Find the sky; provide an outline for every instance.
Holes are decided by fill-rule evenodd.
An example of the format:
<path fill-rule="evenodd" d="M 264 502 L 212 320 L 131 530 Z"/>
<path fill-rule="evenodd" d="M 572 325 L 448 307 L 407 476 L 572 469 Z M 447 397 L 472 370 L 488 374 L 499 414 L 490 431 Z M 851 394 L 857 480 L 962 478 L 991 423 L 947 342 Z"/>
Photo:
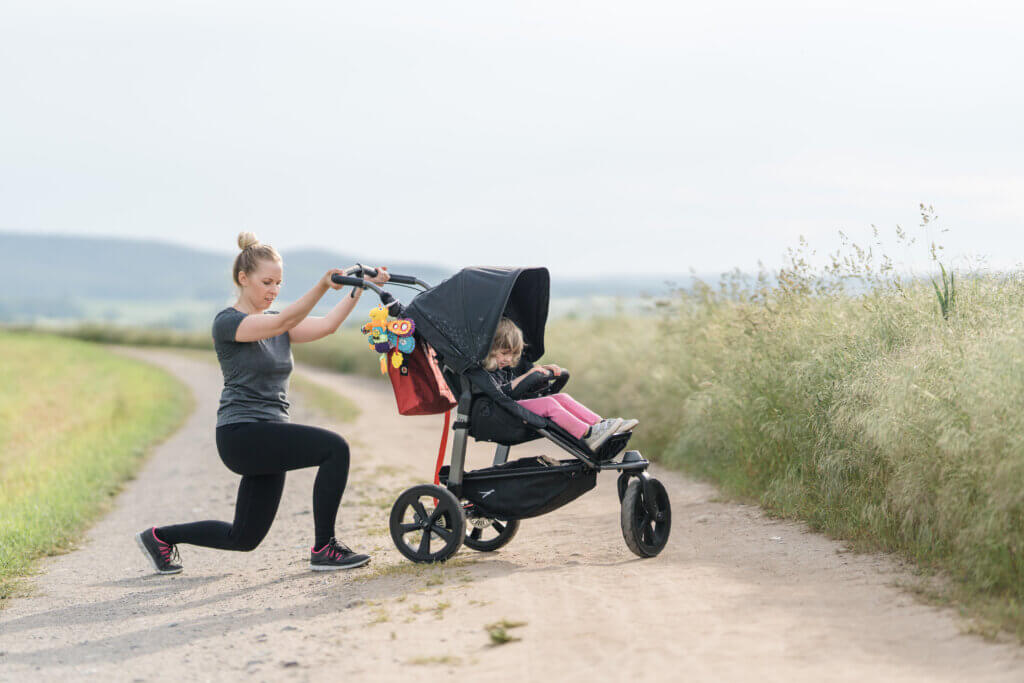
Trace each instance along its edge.
<path fill-rule="evenodd" d="M 779 265 L 784 251 L 803 235 L 821 254 L 835 246 L 840 228 L 864 243 L 873 224 L 888 236 L 896 225 L 918 232 L 920 202 L 935 206 L 948 261 L 1011 268 L 1024 261 L 1024 135 L 1021 131 L 1024 9 L 1018 3 L 725 1 L 690 3 L 677 0 L 577 1 L 200 2 L 1 0 L 0 22 L 0 231 L 155 238 L 228 253 L 243 229 L 282 249 L 313 247 L 457 266 L 481 264 L 544 265 L 565 276 L 707 272 Z M 921 245 L 894 255 L 916 263 L 927 255 Z"/>

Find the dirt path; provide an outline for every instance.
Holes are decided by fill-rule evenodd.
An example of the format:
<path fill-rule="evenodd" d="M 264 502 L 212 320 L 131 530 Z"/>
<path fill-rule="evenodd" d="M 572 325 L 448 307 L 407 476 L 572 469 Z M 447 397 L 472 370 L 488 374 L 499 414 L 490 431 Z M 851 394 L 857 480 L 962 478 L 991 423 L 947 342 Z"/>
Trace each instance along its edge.
<path fill-rule="evenodd" d="M 275 526 L 259 550 L 246 554 L 181 547 L 186 572 L 171 578 L 151 574 L 131 537 L 143 526 L 208 518 L 230 519 L 237 480 L 218 460 L 212 438 L 220 379 L 216 366 L 168 352 L 135 350 L 124 352 L 160 364 L 184 379 L 195 394 L 197 410 L 183 428 L 156 451 L 146 467 L 73 553 L 45 561 L 33 596 L 16 600 L 0 615 L 0 680 L 360 680 L 403 680 L 446 673 L 485 680 L 932 681 L 1024 681 L 1024 657 L 1017 646 L 991 644 L 965 634 L 953 612 L 922 605 L 893 585 L 906 575 L 890 558 L 843 553 L 843 546 L 793 524 L 765 519 L 756 508 L 715 502 L 715 489 L 661 469 L 654 470 L 670 491 L 674 511 L 673 537 L 661 557 L 639 561 L 626 548 L 619 529 L 614 474 L 601 475 L 597 489 L 554 514 L 524 522 L 517 538 L 498 554 L 480 554 L 465 548 L 446 566 L 415 566 L 399 556 L 387 534 L 387 513 L 398 490 L 430 479 L 441 419 L 398 417 L 387 383 L 305 369 L 306 375 L 359 401 L 364 412 L 355 424 L 333 426 L 353 444 L 354 469 L 341 511 L 338 535 L 357 549 L 373 553 L 370 567 L 324 575 L 307 570 L 312 472 L 291 473 Z M 526 623 L 509 632 L 520 640 L 492 648 L 484 625 L 504 619 Z M 491 451 L 482 444 L 472 447 L 470 466 L 489 464 Z M 513 449 L 513 456 L 553 451 L 540 442 Z M 298 404 L 294 420 L 325 424 Z"/>

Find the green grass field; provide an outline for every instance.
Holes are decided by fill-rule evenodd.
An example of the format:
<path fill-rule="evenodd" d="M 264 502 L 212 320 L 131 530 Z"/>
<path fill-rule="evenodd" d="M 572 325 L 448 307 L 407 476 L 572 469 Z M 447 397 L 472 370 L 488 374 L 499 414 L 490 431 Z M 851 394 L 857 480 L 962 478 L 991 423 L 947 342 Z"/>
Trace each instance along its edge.
<path fill-rule="evenodd" d="M 192 400 L 186 388 L 164 372 L 138 362 L 118 356 L 96 345 L 47 335 L 0 331 L 0 448 L 0 603 L 14 592 L 17 578 L 30 572 L 33 559 L 69 548 L 138 466 L 151 445 L 173 431 L 188 412 Z"/>

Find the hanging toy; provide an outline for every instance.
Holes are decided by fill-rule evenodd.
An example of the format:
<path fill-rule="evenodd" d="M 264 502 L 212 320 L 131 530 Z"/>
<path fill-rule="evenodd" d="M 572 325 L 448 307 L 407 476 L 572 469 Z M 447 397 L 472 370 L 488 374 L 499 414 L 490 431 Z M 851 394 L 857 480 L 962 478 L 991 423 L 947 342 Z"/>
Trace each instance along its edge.
<path fill-rule="evenodd" d="M 388 312 L 384 306 L 378 306 L 369 312 L 370 321 L 362 326 L 362 333 L 369 335 L 369 348 L 380 354 L 380 366 L 382 374 L 387 374 L 387 353 L 391 347 L 389 343 L 387 331 L 387 322 Z"/>
<path fill-rule="evenodd" d="M 415 328 L 415 323 L 410 319 L 388 319 L 388 312 L 386 306 L 380 305 L 370 311 L 370 321 L 361 328 L 363 333 L 369 335 L 369 348 L 380 354 L 379 360 L 382 374 L 387 374 L 388 358 L 388 353 L 392 353 L 390 361 L 392 367 L 401 371 L 403 375 L 408 373 L 406 355 L 412 352 L 415 347 L 415 339 L 413 335 Z"/>

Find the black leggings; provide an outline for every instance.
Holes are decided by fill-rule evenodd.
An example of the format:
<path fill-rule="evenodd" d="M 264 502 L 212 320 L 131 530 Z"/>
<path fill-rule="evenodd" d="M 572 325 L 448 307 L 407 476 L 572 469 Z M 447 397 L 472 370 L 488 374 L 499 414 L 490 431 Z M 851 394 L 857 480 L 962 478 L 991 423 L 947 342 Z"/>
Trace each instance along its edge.
<path fill-rule="evenodd" d="M 156 528 L 157 537 L 169 544 L 183 543 L 228 550 L 249 551 L 257 547 L 271 527 L 282 495 L 286 471 L 315 466 L 319 467 L 313 489 L 313 510 L 315 530 L 314 546 L 319 549 L 333 536 L 337 513 L 347 480 L 349 465 L 349 449 L 344 439 L 336 433 L 320 428 L 280 422 L 251 422 L 221 426 L 216 429 L 216 443 L 221 459 L 228 468 L 241 476 L 233 524 L 220 521 L 203 521 Z"/>

